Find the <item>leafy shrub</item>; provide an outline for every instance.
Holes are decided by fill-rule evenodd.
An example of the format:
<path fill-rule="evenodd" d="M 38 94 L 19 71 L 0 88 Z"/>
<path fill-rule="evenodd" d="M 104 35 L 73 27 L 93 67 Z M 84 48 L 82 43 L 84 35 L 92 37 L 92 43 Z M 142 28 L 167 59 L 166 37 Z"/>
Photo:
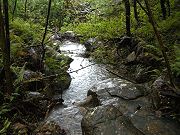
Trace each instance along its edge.
<path fill-rule="evenodd" d="M 10 26 L 11 32 L 11 43 L 18 43 L 22 44 L 35 45 L 40 44 L 41 39 L 42 35 L 42 31 L 41 28 L 43 28 L 39 25 L 28 22 L 26 22 L 20 19 L 16 19 L 12 22 L 11 22 Z"/>
<path fill-rule="evenodd" d="M 75 24 L 71 24 L 67 26 L 63 27 L 62 28 L 63 33 L 64 31 L 71 30 L 83 36 L 85 40 L 91 37 L 98 37 L 100 39 L 109 39 L 113 37 L 116 37 L 123 34 L 122 33 L 126 32 L 125 31 L 124 29 L 125 25 L 123 21 L 123 17 L 124 19 L 123 15 L 122 18 L 115 17 L 108 20 L 98 19 L 94 22 L 88 21 L 90 22 Z"/>

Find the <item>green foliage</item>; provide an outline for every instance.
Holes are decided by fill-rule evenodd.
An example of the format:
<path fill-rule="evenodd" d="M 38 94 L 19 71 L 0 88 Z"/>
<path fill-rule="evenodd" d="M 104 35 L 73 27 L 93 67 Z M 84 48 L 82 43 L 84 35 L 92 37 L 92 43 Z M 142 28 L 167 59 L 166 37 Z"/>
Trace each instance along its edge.
<path fill-rule="evenodd" d="M 42 26 L 36 24 L 36 25 L 30 22 L 23 21 L 22 19 L 16 19 L 12 22 L 11 22 L 10 26 L 11 32 L 11 43 L 14 44 L 22 44 L 20 45 L 24 44 L 31 45 L 36 45 L 40 44 L 40 43 L 42 36 L 42 29 L 41 31 Z"/>
<path fill-rule="evenodd" d="M 23 67 L 13 67 L 12 65 L 11 69 L 13 69 L 13 71 L 17 76 L 17 78 L 14 82 L 14 86 L 16 86 L 20 84 L 23 80 L 23 76 L 24 77 L 26 62 Z"/>
<path fill-rule="evenodd" d="M 5 134 L 6 135 L 9 128 L 10 128 L 10 124 L 11 124 L 10 120 L 6 117 L 7 113 L 11 111 L 11 107 L 12 107 L 10 104 L 4 103 L 0 106 L 0 134 Z"/>
<path fill-rule="evenodd" d="M 175 48 L 175 57 L 176 55 L 174 64 L 172 64 L 172 69 L 175 76 L 179 77 L 180 75 L 180 49 L 179 45 L 176 45 Z"/>
<path fill-rule="evenodd" d="M 115 64 L 117 59 L 115 58 L 116 50 L 117 49 L 110 47 L 112 46 L 100 46 L 93 52 L 92 53 L 92 57 L 98 62 L 106 64 L 113 64 L 111 65 Z"/>
<path fill-rule="evenodd" d="M 67 27 L 63 27 L 62 30 L 63 31 L 71 30 L 81 35 L 86 39 L 90 38 L 91 37 L 98 37 L 100 39 L 109 39 L 113 37 L 116 37 L 123 34 L 125 32 L 124 27 L 123 17 L 121 18 L 120 18 L 114 17 L 116 18 L 112 18 L 109 20 L 96 20 L 96 22 L 90 22 L 90 21 L 85 23 L 73 24 L 68 25 Z"/>
<path fill-rule="evenodd" d="M 145 45 L 144 47 L 146 51 L 155 55 L 156 56 L 161 56 L 161 50 L 155 45 Z"/>
<path fill-rule="evenodd" d="M 4 128 L 0 129 L 0 134 L 6 134 L 8 129 L 10 126 L 11 122 L 7 119 L 3 122 L 3 127 Z"/>
<path fill-rule="evenodd" d="M 68 66 L 71 61 L 71 59 L 67 56 L 61 55 L 57 56 L 60 58 L 52 57 L 47 57 L 45 63 L 50 70 L 55 73 L 61 73 L 62 71 L 66 71 L 69 67 Z"/>

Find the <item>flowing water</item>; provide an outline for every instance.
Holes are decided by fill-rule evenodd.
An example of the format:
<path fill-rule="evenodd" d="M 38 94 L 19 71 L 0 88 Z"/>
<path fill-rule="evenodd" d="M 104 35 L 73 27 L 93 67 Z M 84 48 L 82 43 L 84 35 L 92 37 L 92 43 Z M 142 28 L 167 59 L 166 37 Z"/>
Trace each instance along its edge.
<path fill-rule="evenodd" d="M 98 84 L 98 88 L 105 87 L 114 87 L 115 82 L 113 82 L 113 76 L 105 70 L 105 67 L 106 66 L 94 63 L 91 59 L 87 58 L 83 58 L 82 54 L 86 51 L 83 45 L 67 41 L 60 45 L 60 49 L 64 55 L 70 56 L 73 60 L 68 71 L 72 77 L 72 81 L 70 87 L 64 91 L 63 96 L 64 101 L 65 99 L 64 105 L 59 106 L 54 108 L 47 119 L 47 121 L 53 121 L 60 125 L 64 129 L 65 129 L 68 135 L 82 135 L 81 125 L 81 121 L 83 117 L 78 107 L 73 104 L 74 102 L 78 102 L 83 100 L 86 96 L 88 90 L 94 85 L 103 80 L 108 83 L 103 84 L 103 86 L 99 85 Z M 123 112 L 124 107 L 128 109 L 128 112 L 134 115 L 128 115 L 129 113 L 124 113 L 130 117 L 133 123 L 137 128 L 149 133 L 153 134 L 168 135 L 178 135 L 180 130 L 179 129 L 177 123 L 172 120 L 165 118 L 160 118 L 155 116 L 157 115 L 152 115 L 152 112 L 148 109 L 146 110 L 150 104 L 148 98 L 147 99 L 143 97 L 143 98 L 136 101 L 131 101 L 121 100 L 121 111 Z M 142 109 L 138 111 L 132 111 L 137 105 L 141 105 Z M 119 87 L 128 83 L 124 83 L 126 81 L 121 79 Z M 131 88 L 125 92 L 130 92 L 130 94 L 135 95 L 132 92 Z"/>
<path fill-rule="evenodd" d="M 53 110 L 48 119 L 48 121 L 54 121 L 56 122 L 68 131 L 69 134 L 74 135 L 80 135 L 82 134 L 81 129 L 81 122 L 82 116 L 79 111 L 79 109 L 75 106 L 72 104 L 75 102 L 81 101 L 85 98 L 86 98 L 87 91 L 94 85 L 100 81 L 104 80 L 110 77 L 110 75 L 103 67 L 103 65 L 97 64 L 88 58 L 83 58 L 82 56 L 85 51 L 85 47 L 83 45 L 76 43 L 71 42 L 69 41 L 65 41 L 60 47 L 60 49 L 64 55 L 70 56 L 73 60 L 68 71 L 70 74 L 72 79 L 70 87 L 66 90 L 64 91 L 63 96 L 64 101 L 65 99 L 64 105 L 57 108 Z"/>

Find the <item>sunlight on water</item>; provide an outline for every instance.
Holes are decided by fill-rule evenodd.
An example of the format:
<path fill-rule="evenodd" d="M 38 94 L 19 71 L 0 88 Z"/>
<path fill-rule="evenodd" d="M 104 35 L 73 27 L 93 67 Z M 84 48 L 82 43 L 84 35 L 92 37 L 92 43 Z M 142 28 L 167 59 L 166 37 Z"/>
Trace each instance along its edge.
<path fill-rule="evenodd" d="M 66 90 L 63 95 L 63 99 L 65 100 L 65 104 L 71 104 L 74 102 L 79 101 L 85 98 L 86 96 L 87 91 L 95 84 L 100 81 L 106 79 L 109 74 L 104 70 L 98 65 L 86 58 L 81 57 L 85 50 L 84 46 L 80 44 L 69 42 L 67 41 L 60 47 L 61 51 L 66 55 L 71 56 L 69 57 L 73 58 L 73 62 L 72 62 L 68 71 L 73 73 L 70 74 L 72 78 L 72 81 L 70 86 L 69 89 Z M 82 69 L 83 67 L 85 67 L 87 68 Z M 77 72 L 72 72 L 75 71 L 77 70 Z M 82 70 L 79 70 L 77 69 L 81 69 Z M 95 65 L 91 65 L 93 64 L 95 64 Z M 92 66 L 88 66 L 90 65 Z"/>

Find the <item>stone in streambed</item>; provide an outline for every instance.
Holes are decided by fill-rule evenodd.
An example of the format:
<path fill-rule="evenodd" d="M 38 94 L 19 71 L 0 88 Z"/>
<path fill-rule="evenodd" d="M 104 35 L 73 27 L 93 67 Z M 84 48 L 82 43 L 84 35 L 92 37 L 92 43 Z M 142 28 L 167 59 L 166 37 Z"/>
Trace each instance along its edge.
<path fill-rule="evenodd" d="M 100 106 L 93 109 L 88 112 L 85 116 L 82 121 L 82 127 L 83 135 L 121 135 L 119 134 L 128 135 L 142 135 L 144 134 L 135 127 L 133 125 L 130 120 L 121 113 L 116 107 L 109 105 L 107 106 Z"/>

